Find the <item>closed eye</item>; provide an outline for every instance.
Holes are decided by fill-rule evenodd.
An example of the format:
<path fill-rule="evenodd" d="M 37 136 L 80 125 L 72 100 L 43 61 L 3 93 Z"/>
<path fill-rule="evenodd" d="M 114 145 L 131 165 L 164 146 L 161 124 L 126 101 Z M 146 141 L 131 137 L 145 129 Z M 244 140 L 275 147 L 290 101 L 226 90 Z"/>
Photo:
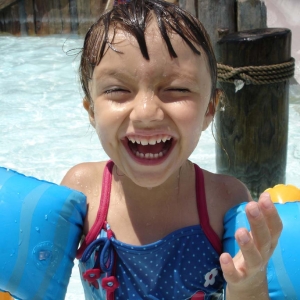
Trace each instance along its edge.
<path fill-rule="evenodd" d="M 191 91 L 189 89 L 179 88 L 170 88 L 172 89 L 168 89 L 168 91 L 174 92 L 187 93 Z"/>
<path fill-rule="evenodd" d="M 113 88 L 109 88 L 104 91 L 104 97 L 108 100 L 117 103 L 124 103 L 131 99 L 131 92 L 130 90 L 119 87 L 111 87 Z"/>
<path fill-rule="evenodd" d="M 111 88 L 113 89 L 109 89 L 105 91 L 105 94 L 109 94 L 120 93 L 126 93 L 130 92 L 124 89 L 118 88 Z"/>

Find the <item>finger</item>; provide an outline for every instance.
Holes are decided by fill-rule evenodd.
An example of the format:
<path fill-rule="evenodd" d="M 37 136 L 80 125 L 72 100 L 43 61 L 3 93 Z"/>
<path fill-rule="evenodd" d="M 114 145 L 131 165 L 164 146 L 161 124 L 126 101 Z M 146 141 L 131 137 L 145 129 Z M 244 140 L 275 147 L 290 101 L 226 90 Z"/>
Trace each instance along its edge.
<path fill-rule="evenodd" d="M 263 264 L 263 261 L 262 256 L 260 252 L 254 242 L 254 240 L 251 234 L 245 228 L 241 228 L 236 231 L 235 236 L 236 239 L 239 245 L 241 252 L 243 256 L 245 265 L 240 268 L 242 271 L 246 266 L 245 272 L 250 273 L 257 270 L 262 268 Z"/>
<path fill-rule="evenodd" d="M 272 246 L 270 229 L 269 228 L 264 215 L 261 211 L 260 207 L 257 202 L 251 201 L 253 202 L 248 203 L 246 207 L 246 212 L 250 225 L 252 238 L 253 236 L 254 243 L 264 259 L 268 259 L 270 255 L 270 250 Z"/>
<path fill-rule="evenodd" d="M 275 206 L 271 200 L 271 196 L 267 193 L 263 193 L 260 197 L 258 203 L 261 210 L 265 218 L 265 220 L 269 229 L 271 237 L 272 250 L 274 250 L 276 246 L 281 233 L 283 228 L 283 225 L 280 217 Z"/>
<path fill-rule="evenodd" d="M 220 257 L 220 263 L 224 278 L 227 283 L 238 283 L 240 279 L 240 275 L 235 266 L 232 258 L 229 253 L 222 253 Z"/>

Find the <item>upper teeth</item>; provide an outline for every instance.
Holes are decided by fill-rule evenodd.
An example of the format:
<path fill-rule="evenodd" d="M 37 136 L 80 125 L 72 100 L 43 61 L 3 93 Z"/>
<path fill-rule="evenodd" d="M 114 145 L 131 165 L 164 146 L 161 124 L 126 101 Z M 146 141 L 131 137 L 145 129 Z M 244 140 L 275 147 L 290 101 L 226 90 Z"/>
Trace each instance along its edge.
<path fill-rule="evenodd" d="M 148 138 L 134 137 L 128 137 L 129 141 L 132 141 L 130 142 L 135 143 L 143 145 L 155 145 L 156 143 L 160 143 L 162 140 L 162 142 L 166 142 L 166 141 L 171 139 L 171 136 L 164 136 L 162 137 L 152 137 Z"/>

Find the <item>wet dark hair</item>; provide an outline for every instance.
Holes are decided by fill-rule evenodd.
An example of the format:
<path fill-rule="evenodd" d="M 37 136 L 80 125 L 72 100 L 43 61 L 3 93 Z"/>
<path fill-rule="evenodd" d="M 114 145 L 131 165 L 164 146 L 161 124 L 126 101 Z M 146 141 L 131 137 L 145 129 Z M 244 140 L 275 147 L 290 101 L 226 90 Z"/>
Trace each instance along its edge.
<path fill-rule="evenodd" d="M 165 42 L 171 58 L 176 58 L 177 56 L 169 37 L 170 33 L 177 33 L 191 49 L 196 55 L 202 55 L 196 46 L 200 46 L 207 55 L 210 69 L 212 84 L 212 90 L 211 95 L 212 101 L 215 101 L 216 86 L 217 78 L 217 68 L 214 54 L 209 37 L 204 27 L 200 21 L 184 10 L 173 4 L 164 1 L 156 0 L 131 0 L 129 3 L 117 5 L 111 10 L 102 15 L 97 22 L 95 22 L 86 34 L 79 70 L 82 87 L 88 101 L 92 103 L 88 84 L 92 77 L 94 69 L 101 61 L 107 50 L 110 48 L 115 51 L 119 52 L 114 46 L 114 37 L 117 30 L 122 30 L 132 35 L 137 41 L 139 45 L 141 53 L 146 60 L 150 60 L 146 43 L 145 32 L 154 17 L 155 18 L 162 37 Z M 109 39 L 109 33 L 113 30 L 113 35 Z"/>

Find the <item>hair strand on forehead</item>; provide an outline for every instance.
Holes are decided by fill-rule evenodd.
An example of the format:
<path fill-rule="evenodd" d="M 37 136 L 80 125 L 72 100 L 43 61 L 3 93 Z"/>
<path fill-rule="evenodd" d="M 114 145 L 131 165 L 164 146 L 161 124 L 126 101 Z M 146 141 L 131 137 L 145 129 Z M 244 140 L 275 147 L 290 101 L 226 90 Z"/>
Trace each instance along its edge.
<path fill-rule="evenodd" d="M 189 47 L 196 55 L 201 55 L 200 47 L 207 56 L 212 82 L 212 91 L 211 96 L 214 98 L 216 88 L 217 74 L 217 65 L 208 34 L 199 20 L 177 6 L 168 2 L 157 0 L 131 0 L 130 2 L 114 6 L 111 10 L 102 15 L 97 22 L 92 25 L 86 35 L 79 69 L 81 82 L 83 90 L 88 101 L 92 101 L 88 86 L 93 74 L 94 69 L 101 61 L 107 50 L 110 49 L 121 54 L 114 43 L 114 39 L 118 31 L 120 30 L 134 37 L 138 43 L 141 53 L 146 60 L 150 60 L 146 42 L 145 32 L 150 23 L 154 21 L 156 22 L 161 35 L 165 43 L 171 58 L 177 58 L 177 55 L 172 45 L 170 37 L 171 34 L 178 34 Z"/>

